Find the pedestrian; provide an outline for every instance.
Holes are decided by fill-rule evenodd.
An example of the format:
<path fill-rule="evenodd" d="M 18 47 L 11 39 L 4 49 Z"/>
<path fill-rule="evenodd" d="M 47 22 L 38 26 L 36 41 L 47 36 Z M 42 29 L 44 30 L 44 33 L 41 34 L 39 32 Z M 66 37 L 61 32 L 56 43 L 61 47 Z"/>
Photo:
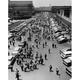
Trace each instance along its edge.
<path fill-rule="evenodd" d="M 56 75 L 58 75 L 60 77 L 59 69 L 57 67 L 56 69 Z"/>
<path fill-rule="evenodd" d="M 42 59 L 42 54 L 40 54 L 40 59 Z"/>
<path fill-rule="evenodd" d="M 54 38 L 52 36 L 52 41 L 54 41 Z"/>
<path fill-rule="evenodd" d="M 17 51 L 20 53 L 24 52 L 23 51 L 23 48 L 21 48 Z"/>
<path fill-rule="evenodd" d="M 24 72 L 27 72 L 27 67 L 25 67 L 24 70 Z"/>
<path fill-rule="evenodd" d="M 44 47 L 44 42 L 43 44 L 43 49 Z"/>
<path fill-rule="evenodd" d="M 23 66 L 22 62 L 20 66 L 22 71 L 23 71 L 24 66 Z"/>
<path fill-rule="evenodd" d="M 47 42 L 45 42 L 46 47 L 47 46 Z"/>
<path fill-rule="evenodd" d="M 50 51 L 50 47 L 48 50 L 49 54 L 52 53 Z"/>
<path fill-rule="evenodd" d="M 19 76 L 20 78 L 19 72 L 18 68 L 17 70 L 16 68 L 16 76 L 17 80 L 20 80 Z"/>
<path fill-rule="evenodd" d="M 39 64 L 39 59 L 36 59 L 35 62 L 37 64 Z"/>
<path fill-rule="evenodd" d="M 36 46 L 38 50 L 39 48 L 38 43 Z"/>
<path fill-rule="evenodd" d="M 33 60 L 31 60 L 30 62 L 31 66 L 33 64 Z"/>
<path fill-rule="evenodd" d="M 54 42 L 52 45 L 52 48 L 54 48 Z"/>
<path fill-rule="evenodd" d="M 55 48 L 57 48 L 55 43 L 54 47 L 55 45 Z"/>
<path fill-rule="evenodd" d="M 10 49 L 10 45 L 8 45 L 8 49 Z"/>
<path fill-rule="evenodd" d="M 33 50 L 35 47 L 33 44 L 32 46 Z"/>
<path fill-rule="evenodd" d="M 47 59 L 47 54 L 44 55 L 45 59 L 46 61 Z"/>
<path fill-rule="evenodd" d="M 15 38 L 13 36 L 12 40 L 15 41 Z"/>
<path fill-rule="evenodd" d="M 13 46 L 15 46 L 15 42 L 13 40 Z"/>
<path fill-rule="evenodd" d="M 17 64 L 18 66 L 19 64 L 19 58 L 16 60 Z"/>
<path fill-rule="evenodd" d="M 38 53 L 37 51 L 36 54 L 35 59 L 38 59 L 39 58 Z"/>
<path fill-rule="evenodd" d="M 13 71 L 14 73 L 13 66 L 13 65 L 12 64 L 10 68 L 12 73 Z"/>
<path fill-rule="evenodd" d="M 8 56 L 10 56 L 10 52 L 8 52 Z"/>
<path fill-rule="evenodd" d="M 33 65 L 33 69 L 38 69 L 37 64 L 38 63 L 34 63 Z"/>
<path fill-rule="evenodd" d="M 30 69 L 29 63 L 27 63 L 27 68 Z"/>
<path fill-rule="evenodd" d="M 44 61 L 43 58 L 39 60 L 41 60 L 41 65 L 44 65 Z"/>
<path fill-rule="evenodd" d="M 52 67 L 52 65 L 49 66 L 49 71 L 52 72 L 53 72 Z"/>
<path fill-rule="evenodd" d="M 11 43 L 11 39 L 9 42 L 10 42 L 10 46 L 12 42 Z"/>
<path fill-rule="evenodd" d="M 39 45 L 41 45 L 41 44 L 39 40 Z"/>

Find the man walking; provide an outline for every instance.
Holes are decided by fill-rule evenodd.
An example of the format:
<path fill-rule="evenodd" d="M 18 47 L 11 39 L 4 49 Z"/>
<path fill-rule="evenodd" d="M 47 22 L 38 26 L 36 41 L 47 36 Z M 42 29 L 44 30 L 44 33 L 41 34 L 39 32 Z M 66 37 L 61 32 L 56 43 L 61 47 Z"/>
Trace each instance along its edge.
<path fill-rule="evenodd" d="M 16 68 L 16 76 L 17 80 L 20 80 L 19 76 L 20 78 L 19 72 L 18 68 L 17 70 Z"/>
<path fill-rule="evenodd" d="M 57 67 L 56 69 L 56 75 L 58 75 L 60 77 L 59 69 Z"/>
<path fill-rule="evenodd" d="M 54 42 L 52 45 L 52 48 L 54 48 Z"/>
<path fill-rule="evenodd" d="M 47 59 L 47 54 L 44 55 L 45 59 L 46 61 Z"/>
<path fill-rule="evenodd" d="M 53 72 L 52 67 L 52 65 L 49 66 L 49 71 L 52 72 Z"/>
<path fill-rule="evenodd" d="M 55 43 L 54 47 L 57 48 Z"/>
<path fill-rule="evenodd" d="M 49 54 L 52 53 L 50 51 L 50 47 L 48 50 Z"/>

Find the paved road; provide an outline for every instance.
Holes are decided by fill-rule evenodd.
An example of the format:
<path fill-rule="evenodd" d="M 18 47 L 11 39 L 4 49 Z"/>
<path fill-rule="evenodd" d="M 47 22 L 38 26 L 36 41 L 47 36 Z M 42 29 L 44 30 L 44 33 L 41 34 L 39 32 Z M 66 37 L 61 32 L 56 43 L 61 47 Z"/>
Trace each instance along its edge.
<path fill-rule="evenodd" d="M 46 62 L 45 60 L 45 65 L 43 66 L 39 66 L 39 70 L 38 70 L 31 72 L 27 73 L 26 71 L 26 73 L 21 71 L 20 67 L 16 64 L 14 66 L 14 70 L 16 67 L 20 70 L 21 78 L 23 80 L 69 80 L 69 76 L 65 73 L 65 67 L 62 62 L 62 60 L 59 53 L 59 50 L 65 48 L 66 47 L 70 47 L 70 45 L 68 44 L 58 44 L 54 41 L 52 42 L 53 41 L 48 41 L 48 45 L 44 50 L 41 45 L 40 47 L 39 52 L 40 54 L 41 52 L 43 56 L 46 52 L 48 56 L 48 60 Z M 16 80 L 15 77 L 15 72 L 10 72 L 9 70 L 9 80 Z M 58 75 L 57 77 L 55 70 L 56 72 L 56 68 L 57 66 L 60 70 L 61 76 L 60 79 Z M 49 72 L 49 67 L 50 63 L 53 67 L 53 71 L 55 72 Z M 52 48 L 51 45 L 53 43 L 57 44 L 57 47 L 58 48 Z M 48 54 L 48 50 L 50 47 L 51 51 L 51 54 Z M 44 42 L 43 40 L 42 43 Z"/>

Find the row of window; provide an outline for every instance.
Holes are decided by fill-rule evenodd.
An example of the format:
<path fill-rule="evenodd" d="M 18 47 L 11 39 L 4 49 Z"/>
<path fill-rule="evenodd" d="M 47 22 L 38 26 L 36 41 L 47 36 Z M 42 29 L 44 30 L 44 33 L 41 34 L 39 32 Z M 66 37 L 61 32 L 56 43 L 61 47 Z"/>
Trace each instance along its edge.
<path fill-rule="evenodd" d="M 71 12 L 71 10 L 69 9 L 65 9 L 64 12 L 64 16 L 68 17 L 69 19 Z M 60 10 L 58 12 L 60 15 Z"/>

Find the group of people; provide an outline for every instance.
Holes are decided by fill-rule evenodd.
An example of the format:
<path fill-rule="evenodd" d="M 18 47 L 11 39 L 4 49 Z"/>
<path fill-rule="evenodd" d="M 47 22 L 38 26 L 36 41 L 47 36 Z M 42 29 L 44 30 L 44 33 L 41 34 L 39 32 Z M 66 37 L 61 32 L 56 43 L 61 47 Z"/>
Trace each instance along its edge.
<path fill-rule="evenodd" d="M 56 70 L 56 75 L 60 77 L 61 73 L 60 75 L 60 71 L 57 67 Z M 49 71 L 52 72 L 54 72 L 52 65 L 49 66 Z"/>
<path fill-rule="evenodd" d="M 48 19 L 40 16 L 43 14 L 39 15 L 38 15 L 35 20 L 36 21 L 30 22 L 30 25 L 28 24 L 30 26 L 28 30 L 24 35 L 25 36 L 26 36 L 27 32 L 28 33 L 28 37 L 25 37 L 24 36 L 25 40 L 24 38 L 22 42 L 22 37 L 21 36 L 23 35 L 18 35 L 20 36 L 16 39 L 14 36 L 12 39 L 8 39 L 10 40 L 9 42 L 8 49 L 10 49 L 10 45 L 13 45 L 15 48 L 15 40 L 21 42 L 22 44 L 21 46 L 20 44 L 17 46 L 20 46 L 20 50 L 19 48 L 18 53 L 15 57 L 16 57 L 16 61 L 17 65 L 21 68 L 21 70 L 25 72 L 29 72 L 32 71 L 37 70 L 39 69 L 38 65 L 45 65 L 45 61 L 48 60 L 48 55 L 46 52 L 43 57 L 43 55 L 42 55 L 43 53 L 39 53 L 38 50 L 40 47 L 39 47 L 41 44 L 43 49 L 47 47 L 48 45 L 47 41 L 51 40 L 54 41 L 54 39 L 53 32 L 52 32 L 50 27 L 48 26 L 50 26 L 49 17 Z M 17 80 L 21 80 L 19 78 L 19 70 L 16 70 L 16 76 Z M 49 71 L 52 72 L 53 72 L 52 67 L 52 65 L 49 66 Z M 56 44 L 52 43 L 52 48 L 57 48 Z M 59 71 L 60 70 L 56 69 L 56 74 L 59 75 Z M 50 54 L 51 54 L 51 50 L 49 47 L 48 52 Z M 42 40 L 46 41 L 42 43 Z M 35 29 L 34 31 L 31 29 Z M 35 42 L 32 44 L 30 43 Z M 36 50 L 37 48 L 37 52 Z M 34 33 L 35 32 L 37 33 Z"/>
<path fill-rule="evenodd" d="M 18 45 L 22 47 L 18 50 L 18 55 L 17 53 L 16 58 L 17 66 L 18 64 L 21 68 L 21 70 L 26 72 L 27 71 L 33 71 L 34 69 L 38 69 L 38 66 L 39 64 L 44 65 L 44 60 L 42 54 L 40 54 L 37 50 L 36 53 L 33 53 L 36 48 L 40 49 L 36 46 L 34 45 L 29 45 L 27 41 L 25 41 L 24 40 L 23 45 Z M 44 55 L 45 60 L 47 60 L 47 54 Z M 45 45 L 47 45 L 46 41 L 45 44 L 43 47 L 43 49 Z M 37 44 L 38 46 L 40 45 L 38 44 Z M 12 67 L 11 70 L 12 72 Z M 28 61 L 29 59 L 29 63 Z"/>
<path fill-rule="evenodd" d="M 28 71 L 32 71 L 36 69 L 38 69 L 38 65 L 44 65 L 44 60 L 42 56 L 42 55 L 37 52 L 36 53 L 35 55 L 32 51 L 28 51 L 27 53 L 23 54 L 23 53 L 18 56 L 17 59 L 17 63 L 21 68 L 21 70 L 27 72 Z M 47 60 L 46 56 L 45 57 Z"/>

